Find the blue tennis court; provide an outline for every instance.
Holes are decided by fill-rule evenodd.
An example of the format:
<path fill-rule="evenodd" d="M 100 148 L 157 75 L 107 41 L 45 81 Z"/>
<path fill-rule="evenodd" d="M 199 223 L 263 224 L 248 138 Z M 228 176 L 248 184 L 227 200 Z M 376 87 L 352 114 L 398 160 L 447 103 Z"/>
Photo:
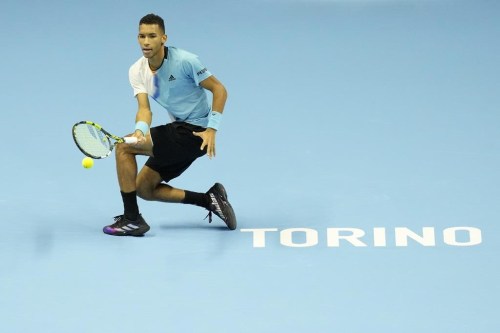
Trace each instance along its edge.
<path fill-rule="evenodd" d="M 112 1 L 52 2 L 3 0 L 0 6 L 2 59 L 0 63 L 3 125 L 0 208 L 4 215 L 0 243 L 0 326 L 2 332 L 201 332 L 328 332 L 487 333 L 499 331 L 500 229 L 500 65 L 500 3 L 495 1 L 385 0 Z M 205 210 L 192 206 L 140 201 L 141 212 L 152 228 L 144 237 L 110 237 L 101 228 L 123 211 L 113 157 L 96 161 L 92 169 L 81 168 L 82 154 L 71 139 L 71 125 L 80 120 L 94 120 L 113 133 L 126 134 L 133 130 L 136 105 L 128 79 L 128 67 L 141 56 L 136 37 L 139 18 L 151 11 L 165 17 L 169 44 L 196 53 L 228 90 L 229 97 L 217 142 L 217 158 L 201 158 L 171 185 L 204 193 L 215 182 L 223 182 L 238 218 L 238 229 L 230 232 L 216 216 L 209 225 Z M 154 126 L 168 121 L 167 113 L 153 102 Z"/>

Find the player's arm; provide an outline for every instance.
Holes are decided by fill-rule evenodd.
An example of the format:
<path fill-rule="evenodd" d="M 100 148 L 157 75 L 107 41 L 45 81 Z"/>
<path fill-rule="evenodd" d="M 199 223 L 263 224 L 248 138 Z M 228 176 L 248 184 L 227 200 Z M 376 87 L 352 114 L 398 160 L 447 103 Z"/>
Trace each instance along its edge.
<path fill-rule="evenodd" d="M 200 82 L 200 85 L 205 89 L 210 91 L 213 95 L 212 102 L 212 112 L 218 112 L 222 114 L 224 110 L 225 105 L 227 98 L 227 92 L 223 84 L 213 75 Z M 208 127 L 204 132 L 194 133 L 196 135 L 202 138 L 203 140 L 201 147 L 202 151 L 207 146 L 207 154 L 210 158 L 215 156 L 215 141 L 216 129 Z"/>
<path fill-rule="evenodd" d="M 152 114 L 149 101 L 148 94 L 146 93 L 140 93 L 136 95 L 138 105 L 138 109 L 135 120 L 137 124 L 141 122 L 146 123 L 149 129 L 151 125 L 152 121 Z M 134 131 L 134 136 L 138 138 L 138 143 L 145 141 L 145 135 L 148 133 L 143 133 L 141 130 L 136 128 L 135 133 Z"/>
<path fill-rule="evenodd" d="M 200 84 L 203 88 L 208 90 L 212 93 L 213 97 L 212 104 L 212 110 L 218 112 L 223 113 L 223 112 L 227 98 L 227 92 L 224 86 L 216 77 L 212 75 L 206 79 L 200 82 Z"/>

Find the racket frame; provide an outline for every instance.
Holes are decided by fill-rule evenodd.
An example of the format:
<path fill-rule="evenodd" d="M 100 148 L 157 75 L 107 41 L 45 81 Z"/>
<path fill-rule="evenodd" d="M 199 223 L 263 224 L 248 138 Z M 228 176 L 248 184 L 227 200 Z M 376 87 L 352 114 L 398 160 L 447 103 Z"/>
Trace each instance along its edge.
<path fill-rule="evenodd" d="M 72 136 L 74 141 L 76 145 L 83 154 L 91 158 L 96 159 L 102 159 L 108 157 L 112 152 L 114 148 L 118 143 L 122 143 L 127 141 L 131 143 L 137 140 L 126 140 L 125 138 L 114 135 L 110 133 L 104 129 L 98 124 L 94 122 L 90 121 L 80 121 L 73 125 L 72 130 Z M 108 153 L 103 156 L 98 156 L 90 154 L 80 147 L 76 137 L 75 130 L 79 125 L 88 125 L 92 126 L 104 134 L 109 143 L 110 148 Z M 111 142 L 111 139 L 113 139 L 114 143 Z"/>

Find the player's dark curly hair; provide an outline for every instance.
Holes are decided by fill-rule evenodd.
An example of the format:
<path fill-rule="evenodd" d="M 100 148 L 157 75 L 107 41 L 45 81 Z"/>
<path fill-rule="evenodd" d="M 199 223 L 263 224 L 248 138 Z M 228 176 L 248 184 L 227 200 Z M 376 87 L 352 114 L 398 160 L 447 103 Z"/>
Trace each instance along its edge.
<path fill-rule="evenodd" d="M 160 27 L 163 32 L 165 32 L 165 28 L 164 21 L 161 17 L 155 14 L 152 13 L 145 16 L 140 20 L 139 25 L 144 24 L 151 25 L 156 24 Z"/>

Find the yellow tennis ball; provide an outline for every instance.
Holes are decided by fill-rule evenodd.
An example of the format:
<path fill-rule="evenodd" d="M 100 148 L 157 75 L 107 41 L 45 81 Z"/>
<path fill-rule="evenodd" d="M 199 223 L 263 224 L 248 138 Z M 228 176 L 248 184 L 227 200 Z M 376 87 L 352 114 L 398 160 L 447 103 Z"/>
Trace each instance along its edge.
<path fill-rule="evenodd" d="M 93 159 L 89 157 L 85 157 L 82 161 L 82 166 L 87 169 L 92 168 L 94 163 L 94 161 Z"/>

